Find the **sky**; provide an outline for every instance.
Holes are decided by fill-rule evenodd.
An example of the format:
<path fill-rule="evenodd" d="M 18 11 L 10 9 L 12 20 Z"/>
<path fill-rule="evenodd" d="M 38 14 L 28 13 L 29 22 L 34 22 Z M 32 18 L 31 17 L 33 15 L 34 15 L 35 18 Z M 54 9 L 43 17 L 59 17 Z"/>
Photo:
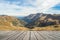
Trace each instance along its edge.
<path fill-rule="evenodd" d="M 60 0 L 0 0 L 0 15 L 4 15 L 15 16 L 26 16 L 30 14 L 43 13 L 45 13 L 50 14 L 48 13 L 53 14 L 60 14 Z"/>

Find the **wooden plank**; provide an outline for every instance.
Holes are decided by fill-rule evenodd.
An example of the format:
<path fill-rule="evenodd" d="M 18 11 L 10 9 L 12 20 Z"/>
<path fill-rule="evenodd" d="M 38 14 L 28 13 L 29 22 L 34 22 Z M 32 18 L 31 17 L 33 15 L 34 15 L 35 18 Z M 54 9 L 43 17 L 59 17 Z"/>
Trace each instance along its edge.
<path fill-rule="evenodd" d="M 46 37 L 46 40 L 59 40 L 58 38 L 51 36 L 48 34 L 49 33 L 48 31 L 47 32 L 46 31 L 45 32 L 42 32 L 40 34 Z M 47 33 L 48 32 L 48 33 Z"/>
<path fill-rule="evenodd" d="M 9 35 L 5 37 L 7 38 L 1 39 L 3 40 L 7 40 L 12 37 L 18 33 L 17 31 L 13 31 L 15 32 Z"/>
<path fill-rule="evenodd" d="M 0 34 L 0 40 L 60 40 L 60 31 L 9 31 L 11 32 L 5 31 L 1 31 Z"/>
<path fill-rule="evenodd" d="M 13 36 L 6 40 L 16 40 L 16 38 L 19 38 L 17 37 L 23 33 L 22 31 Z"/>
<path fill-rule="evenodd" d="M 34 32 L 32 30 L 31 33 L 31 40 L 37 40 L 35 34 L 34 36 Z"/>
<path fill-rule="evenodd" d="M 41 31 L 37 31 L 37 32 L 41 37 L 43 40 L 46 40 L 47 39 L 45 35 L 44 37 L 44 33 L 43 35 Z"/>
<path fill-rule="evenodd" d="M 0 35 L 1 39 L 0 37 L 0 40 L 6 39 L 4 38 L 7 38 L 14 33 L 16 32 L 12 31 L 8 33 L 1 32 L 4 33 Z M 5 30 L 5 32 L 6 32 L 6 31 Z"/>
<path fill-rule="evenodd" d="M 20 34 L 18 38 L 15 39 L 17 40 L 23 40 L 23 39 L 27 33 L 25 30 L 23 34 L 22 32 L 21 36 Z"/>
<path fill-rule="evenodd" d="M 48 32 L 47 34 L 45 30 L 44 32 L 39 33 L 47 39 L 44 40 L 55 40 L 54 37 L 48 36 Z"/>
<path fill-rule="evenodd" d="M 43 36 L 42 38 L 41 35 L 37 32 L 39 31 L 35 31 L 35 35 L 37 38 L 37 40 L 44 40 Z"/>
<path fill-rule="evenodd" d="M 52 34 L 48 32 L 49 33 L 46 32 L 48 37 L 49 37 L 55 40 L 60 40 L 60 37 L 57 37 L 59 36 L 54 33 L 51 33 L 54 35 L 50 35 Z M 57 34 L 58 34 L 58 33 L 57 32 Z"/>
<path fill-rule="evenodd" d="M 25 37 L 24 36 L 23 40 L 31 40 L 28 38 L 32 37 L 29 35 L 31 35 L 30 31 L 27 31 L 27 33 Z"/>
<path fill-rule="evenodd" d="M 60 39 L 60 32 L 58 31 L 53 31 L 55 32 L 50 32 L 47 34 L 54 36 L 55 37 L 59 37 Z"/>

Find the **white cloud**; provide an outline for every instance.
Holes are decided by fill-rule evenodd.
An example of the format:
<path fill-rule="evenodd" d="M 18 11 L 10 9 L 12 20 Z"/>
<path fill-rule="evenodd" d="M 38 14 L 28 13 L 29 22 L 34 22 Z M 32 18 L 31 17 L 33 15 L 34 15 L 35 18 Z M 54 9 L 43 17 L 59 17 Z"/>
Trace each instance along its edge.
<path fill-rule="evenodd" d="M 30 4 L 33 5 L 34 7 L 30 7 L 30 6 L 19 6 L 17 4 L 19 4 L 20 2 L 17 2 L 17 3 L 16 2 L 12 4 L 9 4 L 9 2 L 8 3 L 5 3 L 5 2 L 0 2 L 0 14 L 12 15 L 12 16 L 25 16 L 30 14 L 34 14 L 39 12 L 45 12 L 48 13 L 51 12 L 51 10 L 49 10 L 52 7 L 57 4 L 60 3 L 60 0 L 36 0 L 36 1 L 29 0 L 27 1 L 27 4 Z M 19 9 L 19 10 L 16 10 L 16 9 Z M 49 11 L 47 12 L 48 9 Z M 52 11 L 53 11 L 53 10 Z"/>
<path fill-rule="evenodd" d="M 53 14 L 60 14 L 60 10 L 58 10 L 50 9 L 46 11 L 46 13 Z"/>

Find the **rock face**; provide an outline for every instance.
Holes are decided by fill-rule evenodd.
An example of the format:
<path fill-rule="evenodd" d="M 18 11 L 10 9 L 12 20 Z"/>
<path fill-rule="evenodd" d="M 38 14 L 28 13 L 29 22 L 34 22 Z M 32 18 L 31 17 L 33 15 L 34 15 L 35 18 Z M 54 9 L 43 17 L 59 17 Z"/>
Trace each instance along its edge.
<path fill-rule="evenodd" d="M 60 16 L 55 16 L 56 15 L 47 14 L 43 16 L 43 15 L 34 23 L 37 24 L 37 26 L 49 26 L 49 25 L 57 25 L 60 24 Z M 37 23 L 38 23 L 38 24 Z"/>
<path fill-rule="evenodd" d="M 53 15 L 49 14 L 38 13 L 36 14 L 32 14 L 26 17 L 25 16 L 25 21 L 26 19 L 31 21 L 27 23 L 29 24 L 25 25 L 28 27 L 36 27 L 34 26 L 40 27 L 53 25 L 57 25 L 60 24 L 60 15 L 54 14 Z"/>
<path fill-rule="evenodd" d="M 30 14 L 30 15 L 23 18 L 23 20 L 29 23 L 30 23 L 38 19 L 42 14 L 38 13 L 36 14 Z"/>
<path fill-rule="evenodd" d="M 25 22 L 24 21 L 12 16 L 2 15 L 0 15 L 0 26 L 10 26 L 8 27 L 12 26 L 16 26 L 17 28 L 17 26 L 21 27 L 25 25 Z"/>

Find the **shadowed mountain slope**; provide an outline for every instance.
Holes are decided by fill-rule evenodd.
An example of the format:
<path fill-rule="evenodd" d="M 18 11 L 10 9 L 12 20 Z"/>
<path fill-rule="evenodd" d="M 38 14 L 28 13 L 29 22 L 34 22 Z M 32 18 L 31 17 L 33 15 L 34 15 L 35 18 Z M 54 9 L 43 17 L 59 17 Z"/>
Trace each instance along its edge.
<path fill-rule="evenodd" d="M 32 14 L 24 18 L 26 19 L 24 20 L 28 19 L 26 20 L 30 20 L 32 21 L 27 23 L 29 24 L 25 25 L 30 28 L 31 27 L 41 27 L 53 25 L 59 25 L 60 23 L 60 15 L 56 14 L 51 15 L 53 14 L 48 14 L 38 13 L 36 14 Z"/>

